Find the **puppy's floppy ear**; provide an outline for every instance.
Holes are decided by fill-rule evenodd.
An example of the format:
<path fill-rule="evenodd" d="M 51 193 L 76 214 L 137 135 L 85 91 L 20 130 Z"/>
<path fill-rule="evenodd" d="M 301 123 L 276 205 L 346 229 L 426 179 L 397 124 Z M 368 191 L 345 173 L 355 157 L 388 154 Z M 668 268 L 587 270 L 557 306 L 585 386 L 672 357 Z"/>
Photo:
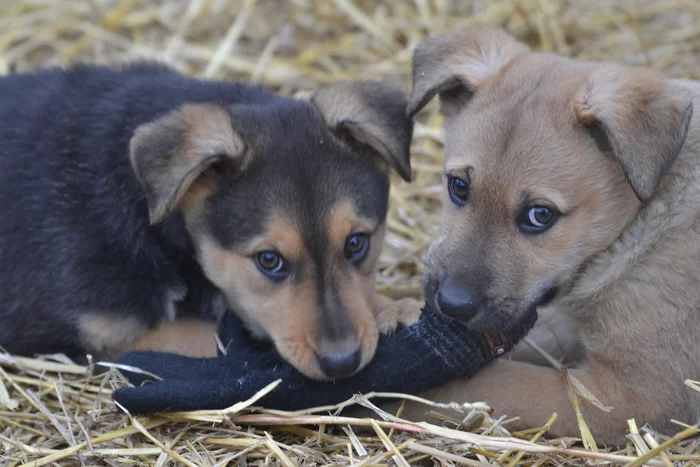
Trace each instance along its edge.
<path fill-rule="evenodd" d="M 130 143 L 130 162 L 145 192 L 151 225 L 159 223 L 171 212 L 201 174 L 214 163 L 227 160 L 242 166 L 246 161 L 246 146 L 234 129 L 229 110 L 222 106 L 214 104 L 204 103 L 200 104 L 187 104 L 149 123 L 144 124 L 136 129 Z"/>
<path fill-rule="evenodd" d="M 692 97 L 683 90 L 671 86 L 669 81 L 649 70 L 629 68 L 610 64 L 595 68 L 587 82 L 574 98 L 574 110 L 578 121 L 590 129 L 604 148 L 612 151 L 620 165 L 626 178 L 640 201 L 644 203 L 649 201 L 674 162 L 684 145 L 693 111 Z"/>
<path fill-rule="evenodd" d="M 412 118 L 438 94 L 441 100 L 441 112 L 445 115 L 453 115 L 468 99 L 475 92 L 488 81 L 498 76 L 502 69 L 516 56 L 528 51 L 528 47 L 517 41 L 502 29 L 492 28 L 475 28 L 467 30 L 451 32 L 427 38 L 418 45 L 413 54 L 412 72 L 413 90 L 407 109 L 407 115 Z"/>
<path fill-rule="evenodd" d="M 407 90 L 401 87 L 388 82 L 361 81 L 357 82 L 345 82 L 339 81 L 319 90 L 312 96 L 311 103 L 320 111 L 329 127 L 336 132 L 347 131 L 355 140 L 368 146 L 390 167 L 394 168 L 405 181 L 411 181 L 410 147 L 413 130 L 413 122 L 405 114 L 405 109 L 408 99 Z"/>

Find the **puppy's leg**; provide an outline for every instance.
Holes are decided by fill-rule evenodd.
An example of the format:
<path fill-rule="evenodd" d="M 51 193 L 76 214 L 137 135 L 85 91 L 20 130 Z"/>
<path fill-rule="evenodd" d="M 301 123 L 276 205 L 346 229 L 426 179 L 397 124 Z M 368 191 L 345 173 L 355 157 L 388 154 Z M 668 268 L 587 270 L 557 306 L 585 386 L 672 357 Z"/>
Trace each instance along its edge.
<path fill-rule="evenodd" d="M 442 387 L 427 392 L 421 396 L 440 403 L 485 402 L 499 414 L 506 414 L 510 417 L 520 417 L 519 421 L 508 425 L 509 429 L 516 430 L 543 426 L 554 412 L 559 417 L 550 431 L 549 436 L 580 436 L 577 420 L 569 398 L 563 374 L 557 370 L 508 360 L 500 360 L 482 370 L 469 380 L 457 380 Z M 624 443 L 628 419 L 644 412 L 648 406 L 639 395 L 623 388 L 603 371 L 588 367 L 584 369 L 569 370 L 570 375 L 574 376 L 605 405 L 614 407 L 611 412 L 606 413 L 579 397 L 582 413 L 596 440 L 610 444 Z M 412 403 L 407 405 L 401 417 L 416 421 L 425 419 L 426 407 Z"/>
<path fill-rule="evenodd" d="M 143 336 L 129 349 L 134 351 L 141 350 L 164 352 L 193 357 L 216 357 L 217 353 L 216 336 L 217 328 L 215 323 L 183 318 L 161 326 Z"/>
<path fill-rule="evenodd" d="M 539 319 L 528 335 L 528 339 L 532 341 L 556 360 L 570 367 L 575 366 L 584 361 L 586 352 L 574 320 L 565 313 L 554 311 L 549 313 L 538 310 Z M 536 365 L 550 367 L 548 360 L 543 356 L 524 339 L 503 358 Z"/>
<path fill-rule="evenodd" d="M 77 334 L 87 352 L 92 354 L 95 359 L 102 360 L 113 360 L 132 345 L 142 336 L 148 332 L 148 325 L 135 315 L 124 315 L 117 313 L 86 311 L 79 314 L 77 325 Z"/>
<path fill-rule="evenodd" d="M 399 324 L 406 326 L 414 324 L 419 320 L 421 313 L 421 306 L 420 302 L 412 298 L 404 298 L 396 300 L 380 294 L 375 294 L 374 300 L 375 308 L 375 314 L 378 328 L 382 334 L 390 334 L 395 331 Z"/>

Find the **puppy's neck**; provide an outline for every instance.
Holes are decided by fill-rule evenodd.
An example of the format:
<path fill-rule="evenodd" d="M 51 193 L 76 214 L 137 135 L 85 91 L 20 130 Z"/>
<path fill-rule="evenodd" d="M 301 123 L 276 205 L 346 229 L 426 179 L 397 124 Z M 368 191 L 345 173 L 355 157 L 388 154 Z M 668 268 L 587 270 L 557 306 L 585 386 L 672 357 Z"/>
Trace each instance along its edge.
<path fill-rule="evenodd" d="M 187 230 L 182 212 L 178 210 L 170 215 L 159 224 L 151 227 L 160 238 L 163 246 L 165 256 L 171 261 L 178 262 L 180 258 L 185 257 L 195 258 L 195 249 L 190 234 Z"/>
<path fill-rule="evenodd" d="M 150 227 L 157 238 L 160 251 L 172 268 L 168 271 L 162 271 L 164 276 L 170 275 L 169 280 L 171 289 L 181 291 L 181 296 L 177 300 L 177 316 L 191 315 L 199 319 L 218 319 L 226 309 L 227 305 L 220 291 L 206 278 L 197 259 L 196 252 L 191 235 L 186 227 L 181 211 L 176 210 L 161 223 Z"/>

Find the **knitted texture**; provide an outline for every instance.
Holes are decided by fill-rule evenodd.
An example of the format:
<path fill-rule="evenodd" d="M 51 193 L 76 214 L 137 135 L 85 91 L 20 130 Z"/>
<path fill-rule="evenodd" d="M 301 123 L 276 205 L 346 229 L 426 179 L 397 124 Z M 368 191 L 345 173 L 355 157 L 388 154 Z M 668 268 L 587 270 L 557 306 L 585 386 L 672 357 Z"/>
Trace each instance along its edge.
<path fill-rule="evenodd" d="M 160 376 L 164 381 L 148 382 L 154 379 L 138 373 L 124 372 L 131 382 L 139 387 L 118 389 L 113 395 L 114 399 L 132 413 L 147 414 L 160 412 L 214 409 L 223 409 L 251 397 L 266 385 L 278 379 L 282 380 L 280 385 L 257 403 L 269 409 L 295 410 L 339 403 L 355 395 L 374 391 L 416 394 L 442 385 L 457 378 L 470 378 L 479 370 L 507 352 L 527 334 L 537 319 L 536 311 L 530 312 L 517 324 L 503 334 L 506 344 L 502 351 L 494 352 L 489 344 L 493 339 L 430 309 L 425 309 L 418 323 L 402 329 L 390 336 L 381 336 L 372 362 L 354 376 L 333 381 L 320 382 L 305 377 L 276 353 L 263 351 L 251 343 L 240 320 L 229 311 L 218 327 L 221 341 L 228 344 L 226 354 L 210 359 L 192 358 L 157 352 L 134 352 L 126 354 L 119 360 L 120 364 L 133 366 Z"/>

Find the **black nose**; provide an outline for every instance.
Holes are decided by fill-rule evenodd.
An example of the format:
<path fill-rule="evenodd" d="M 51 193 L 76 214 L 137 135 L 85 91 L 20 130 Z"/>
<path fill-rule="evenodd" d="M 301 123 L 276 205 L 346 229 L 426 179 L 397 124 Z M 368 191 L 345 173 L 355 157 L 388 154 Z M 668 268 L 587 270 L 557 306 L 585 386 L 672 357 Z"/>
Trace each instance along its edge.
<path fill-rule="evenodd" d="M 340 355 L 336 354 L 322 355 L 318 355 L 318 363 L 321 370 L 328 378 L 340 378 L 352 375 L 359 367 L 361 359 L 361 354 L 360 350 L 353 351 L 355 352 Z"/>
<path fill-rule="evenodd" d="M 474 295 L 468 292 L 468 290 L 449 287 L 445 289 L 441 287 L 438 293 L 437 301 L 441 312 L 452 318 L 462 322 L 466 322 L 472 319 L 476 314 L 478 310 L 478 304 Z"/>

